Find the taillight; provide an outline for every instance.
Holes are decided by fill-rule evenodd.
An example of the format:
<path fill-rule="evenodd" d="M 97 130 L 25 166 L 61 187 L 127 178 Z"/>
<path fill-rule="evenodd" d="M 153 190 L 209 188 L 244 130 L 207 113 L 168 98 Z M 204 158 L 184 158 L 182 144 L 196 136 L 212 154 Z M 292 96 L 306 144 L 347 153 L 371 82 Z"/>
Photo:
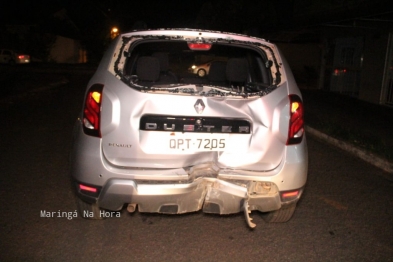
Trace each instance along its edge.
<path fill-rule="evenodd" d="M 289 95 L 290 105 L 290 113 L 289 130 L 288 134 L 287 145 L 297 144 L 301 142 L 303 137 L 304 131 L 304 112 L 303 103 L 301 99 L 298 95 Z"/>
<path fill-rule="evenodd" d="M 99 84 L 95 84 L 87 92 L 84 106 L 83 115 L 83 129 L 85 134 L 98 137 L 101 137 L 100 128 L 100 117 L 101 109 L 102 95 L 103 85 Z"/>

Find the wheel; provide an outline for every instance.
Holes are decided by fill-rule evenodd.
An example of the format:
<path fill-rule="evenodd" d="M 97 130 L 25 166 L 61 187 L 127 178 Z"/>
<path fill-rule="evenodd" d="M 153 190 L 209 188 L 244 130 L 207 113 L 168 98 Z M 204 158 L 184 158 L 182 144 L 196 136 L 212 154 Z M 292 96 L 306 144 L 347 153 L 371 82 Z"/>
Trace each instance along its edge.
<path fill-rule="evenodd" d="M 95 220 L 102 219 L 105 217 L 101 216 L 101 210 L 96 203 L 94 204 L 88 203 L 84 201 L 77 197 L 77 208 L 80 216 L 86 219 L 91 219 Z"/>
<path fill-rule="evenodd" d="M 262 217 L 265 220 L 263 221 L 274 223 L 281 223 L 289 221 L 293 215 L 294 212 L 296 208 L 296 204 L 290 204 L 292 205 L 284 206 L 277 210 L 263 214 Z"/>
<path fill-rule="evenodd" d="M 206 75 L 206 71 L 203 69 L 199 69 L 197 72 L 198 76 L 200 77 L 204 77 Z"/>

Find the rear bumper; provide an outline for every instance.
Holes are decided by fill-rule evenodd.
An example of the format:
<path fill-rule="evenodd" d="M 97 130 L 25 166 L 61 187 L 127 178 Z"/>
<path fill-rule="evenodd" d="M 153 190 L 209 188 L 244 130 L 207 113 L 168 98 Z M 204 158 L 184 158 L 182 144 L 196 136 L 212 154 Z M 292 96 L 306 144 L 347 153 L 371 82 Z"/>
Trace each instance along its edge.
<path fill-rule="evenodd" d="M 242 212 L 244 200 L 253 199 L 258 205 L 260 211 L 267 211 L 279 209 L 281 205 L 280 197 L 274 186 L 272 192 L 257 196 L 251 197 L 247 191 L 247 188 L 242 186 L 233 184 L 219 179 L 204 178 L 200 178 L 189 184 L 171 185 L 150 185 L 144 184 L 138 185 L 133 181 L 111 180 L 104 188 L 98 200 L 99 206 L 110 209 L 116 208 L 120 209 L 123 203 L 132 203 L 137 204 L 139 212 L 152 212 L 176 214 L 197 211 L 201 209 L 207 213 L 228 214 Z"/>
<path fill-rule="evenodd" d="M 298 189 L 298 195 L 284 200 L 275 183 L 259 181 L 228 181 L 215 178 L 200 177 L 189 183 L 179 184 L 147 184 L 139 183 L 135 180 L 117 179 L 112 179 L 107 182 L 96 197 L 90 195 L 86 195 L 83 191 L 77 190 L 79 197 L 90 202 L 96 202 L 100 208 L 111 210 L 119 210 L 123 208 L 124 204 L 133 204 L 138 206 L 138 211 L 143 212 L 152 212 L 172 214 L 178 214 L 197 211 L 202 209 L 205 213 L 228 214 L 237 213 L 243 211 L 245 202 L 248 202 L 248 210 L 258 210 L 264 212 L 272 211 L 279 209 L 283 205 L 295 202 L 300 198 L 303 189 Z"/>

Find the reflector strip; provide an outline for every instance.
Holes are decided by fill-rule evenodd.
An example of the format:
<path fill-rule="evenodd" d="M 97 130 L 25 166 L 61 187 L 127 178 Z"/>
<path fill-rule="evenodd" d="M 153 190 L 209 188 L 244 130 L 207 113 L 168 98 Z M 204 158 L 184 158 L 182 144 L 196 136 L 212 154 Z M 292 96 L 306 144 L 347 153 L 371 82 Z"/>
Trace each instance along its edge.
<path fill-rule="evenodd" d="M 97 191 L 97 189 L 93 187 L 89 187 L 81 184 L 79 186 L 80 190 L 83 190 L 96 193 Z"/>
<path fill-rule="evenodd" d="M 298 195 L 299 193 L 298 189 L 297 191 L 283 193 L 282 196 L 283 198 L 294 197 Z"/>

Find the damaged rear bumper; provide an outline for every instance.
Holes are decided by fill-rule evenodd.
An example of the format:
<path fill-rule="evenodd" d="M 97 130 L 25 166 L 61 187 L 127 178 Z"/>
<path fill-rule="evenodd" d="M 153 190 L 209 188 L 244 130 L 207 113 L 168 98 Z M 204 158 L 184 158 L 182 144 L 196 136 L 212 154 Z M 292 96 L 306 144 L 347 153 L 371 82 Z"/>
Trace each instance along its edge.
<path fill-rule="evenodd" d="M 286 199 L 283 198 L 283 192 L 279 192 L 277 185 L 271 182 L 257 181 L 244 181 L 234 180 L 232 181 L 209 177 L 200 177 L 189 183 L 170 184 L 159 182 L 154 183 L 138 182 L 137 180 L 117 179 L 110 179 L 101 189 L 97 197 L 89 197 L 85 195 L 79 190 L 79 195 L 82 199 L 91 200 L 88 202 L 96 202 L 100 208 L 111 210 L 121 210 L 125 204 L 137 206 L 139 212 L 150 212 L 170 214 L 178 214 L 197 211 L 201 210 L 206 213 L 222 214 L 228 214 L 244 212 L 247 222 L 250 227 L 255 227 L 249 216 L 252 210 L 257 210 L 263 212 L 267 212 L 280 209 L 282 205 L 290 204 L 296 202 L 300 197 L 302 189 L 295 190 L 296 194 Z"/>
<path fill-rule="evenodd" d="M 243 208 L 244 201 L 248 200 L 252 210 L 267 211 L 275 210 L 281 208 L 281 201 L 279 193 L 276 186 L 272 183 L 256 182 L 248 182 L 249 186 L 255 188 L 257 183 L 262 187 L 270 187 L 269 192 L 261 193 L 253 192 L 250 194 L 247 187 L 238 185 L 214 178 L 200 178 L 189 184 L 138 184 L 132 180 L 111 179 L 102 190 L 98 199 L 98 205 L 102 208 L 110 210 L 119 210 L 123 207 L 124 203 L 137 204 L 139 212 L 153 212 L 173 214 L 178 214 L 197 211 L 202 209 L 205 213 L 229 214 L 241 212 Z"/>
<path fill-rule="evenodd" d="M 287 147 L 285 159 L 276 168 L 266 171 L 260 171 L 219 168 L 215 162 L 208 162 L 185 168 L 173 169 L 142 169 L 138 168 L 132 169 L 117 168 L 105 162 L 103 166 L 95 165 L 95 170 L 87 169 L 84 165 L 74 167 L 73 177 L 76 182 L 77 195 L 86 202 L 97 204 L 100 208 L 113 211 L 121 210 L 127 204 L 129 213 L 135 211 L 146 212 L 172 214 L 179 214 L 198 211 L 223 215 L 244 212 L 248 225 L 254 227 L 249 215 L 254 210 L 268 212 L 278 210 L 285 205 L 295 204 L 300 198 L 307 179 L 307 163 L 305 141 L 299 146 Z M 86 187 L 92 191 L 82 190 L 80 186 Z M 87 173 L 80 170 L 90 170 Z"/>

